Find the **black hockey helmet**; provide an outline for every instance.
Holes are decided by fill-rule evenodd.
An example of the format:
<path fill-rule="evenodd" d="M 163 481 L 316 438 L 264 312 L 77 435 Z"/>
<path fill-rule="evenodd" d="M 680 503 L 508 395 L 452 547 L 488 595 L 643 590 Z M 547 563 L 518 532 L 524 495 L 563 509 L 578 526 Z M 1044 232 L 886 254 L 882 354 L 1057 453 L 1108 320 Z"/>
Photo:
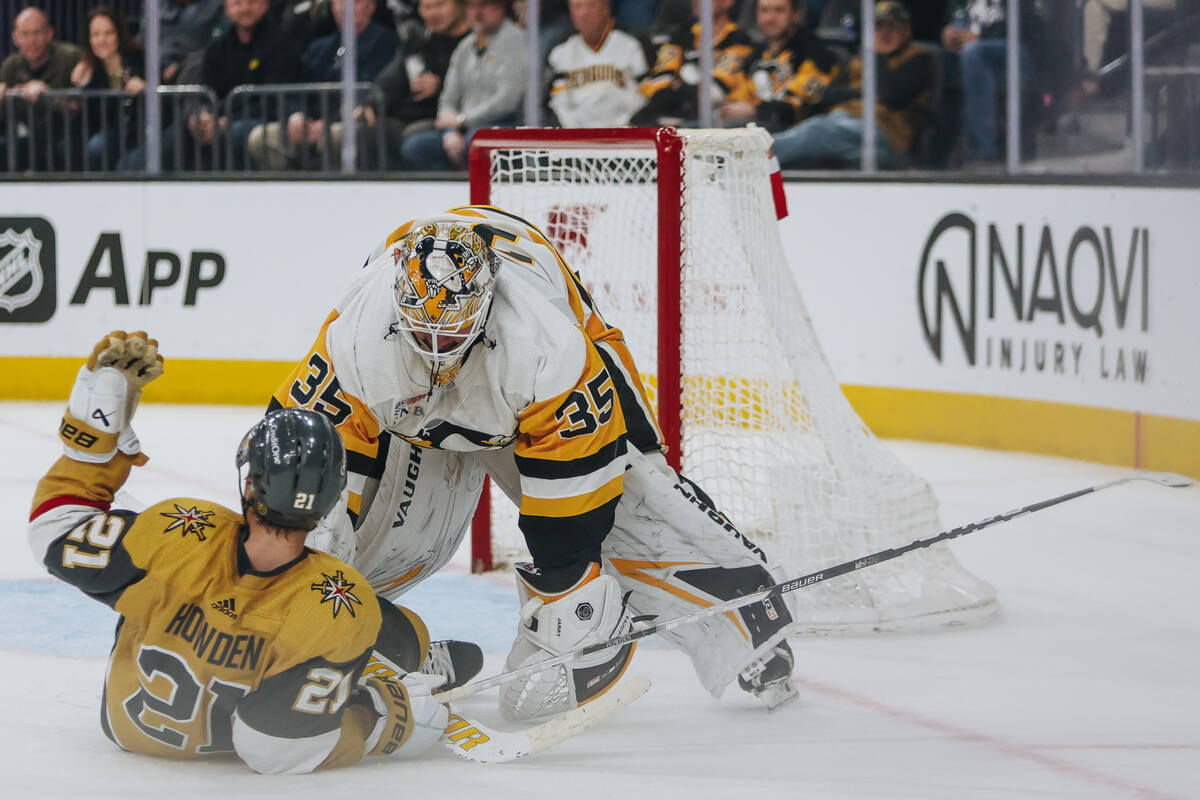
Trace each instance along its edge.
<path fill-rule="evenodd" d="M 341 437 L 330 420 L 321 414 L 303 409 L 285 408 L 270 412 L 247 432 L 237 452 L 237 463 L 245 505 L 252 509 L 267 523 L 281 527 L 311 530 L 322 517 L 334 508 L 346 483 L 345 450 Z M 248 468 L 243 476 L 242 467 Z"/>

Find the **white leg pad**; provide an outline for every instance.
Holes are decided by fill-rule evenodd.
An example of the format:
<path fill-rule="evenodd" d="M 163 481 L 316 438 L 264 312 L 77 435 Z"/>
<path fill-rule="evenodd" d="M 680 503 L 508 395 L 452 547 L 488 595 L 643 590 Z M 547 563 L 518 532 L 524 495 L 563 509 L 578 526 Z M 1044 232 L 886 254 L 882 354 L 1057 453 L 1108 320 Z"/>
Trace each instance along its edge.
<path fill-rule="evenodd" d="M 630 604 L 636 615 L 652 614 L 665 621 L 787 579 L 766 553 L 710 507 L 688 482 L 679 480 L 661 455 L 630 452 L 631 467 L 625 473 L 624 494 L 616 512 L 616 522 L 603 547 L 606 571 L 615 576 L 625 591 L 632 591 Z M 785 637 L 794 612 L 790 596 L 770 602 L 753 604 L 741 611 L 720 615 L 666 632 L 662 635 L 689 655 L 702 685 L 715 697 L 745 668 Z"/>

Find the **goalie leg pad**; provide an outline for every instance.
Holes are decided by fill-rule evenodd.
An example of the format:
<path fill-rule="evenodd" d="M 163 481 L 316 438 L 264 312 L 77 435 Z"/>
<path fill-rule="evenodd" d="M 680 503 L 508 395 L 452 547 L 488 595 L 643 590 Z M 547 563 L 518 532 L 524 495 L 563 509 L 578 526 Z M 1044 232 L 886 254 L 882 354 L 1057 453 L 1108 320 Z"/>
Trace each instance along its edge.
<path fill-rule="evenodd" d="M 518 590 L 522 604 L 518 634 L 506 661 L 505 670 L 511 670 L 629 632 L 632 628 L 630 610 L 616 578 L 600 573 L 600 565 L 594 562 L 586 565 L 581 577 L 564 590 L 549 594 L 545 589 L 557 576 L 542 576 L 529 564 L 517 564 Z M 500 711 L 505 718 L 515 721 L 526 721 L 570 710 L 599 696 L 616 683 L 631 661 L 636 645 L 632 643 L 598 652 L 577 660 L 568 665 L 557 665 L 523 679 L 512 681 L 501 686 Z"/>
<path fill-rule="evenodd" d="M 354 548 L 346 560 L 366 577 L 376 593 L 393 600 L 442 567 L 456 552 L 469 527 L 483 483 L 484 471 L 476 459 L 456 452 L 419 448 L 393 437 L 389 443 L 385 470 L 377 484 L 363 489 L 364 503 L 354 535 Z"/>
<path fill-rule="evenodd" d="M 661 455 L 631 452 L 622 499 L 618 505 L 614 527 L 604 543 L 604 561 L 628 593 L 635 614 L 670 619 L 710 605 L 755 592 L 787 578 L 764 550 L 744 535 L 714 507 L 711 501 L 696 485 L 672 472 Z M 689 655 L 702 685 L 716 698 L 743 671 L 761 659 L 771 659 L 774 646 L 783 641 L 793 618 L 792 598 L 786 595 L 754 603 L 741 609 L 664 632 L 663 636 Z"/>

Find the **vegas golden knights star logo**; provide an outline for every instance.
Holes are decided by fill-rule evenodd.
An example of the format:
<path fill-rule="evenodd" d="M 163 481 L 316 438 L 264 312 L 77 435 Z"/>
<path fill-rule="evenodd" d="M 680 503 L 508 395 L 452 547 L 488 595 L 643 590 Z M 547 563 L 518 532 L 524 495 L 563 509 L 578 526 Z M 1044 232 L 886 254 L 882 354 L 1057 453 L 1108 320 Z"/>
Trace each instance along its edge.
<path fill-rule="evenodd" d="M 336 619 L 340 611 L 344 607 L 352 617 L 356 616 L 353 604 L 361 605 L 361 601 L 350 590 L 354 588 L 355 584 L 347 581 L 342 570 L 338 570 L 333 576 L 323 573 L 324 582 L 313 582 L 310 587 L 312 590 L 322 594 L 321 603 L 332 602 L 332 608 L 333 618 Z"/>
<path fill-rule="evenodd" d="M 174 520 L 164 529 L 163 533 L 175 530 L 180 530 L 182 538 L 186 538 L 188 534 L 195 534 L 199 541 L 206 541 L 205 528 L 215 528 L 214 524 L 207 520 L 216 512 L 200 510 L 194 506 L 186 510 L 178 504 L 174 504 L 176 512 L 160 512 L 162 516 Z"/>

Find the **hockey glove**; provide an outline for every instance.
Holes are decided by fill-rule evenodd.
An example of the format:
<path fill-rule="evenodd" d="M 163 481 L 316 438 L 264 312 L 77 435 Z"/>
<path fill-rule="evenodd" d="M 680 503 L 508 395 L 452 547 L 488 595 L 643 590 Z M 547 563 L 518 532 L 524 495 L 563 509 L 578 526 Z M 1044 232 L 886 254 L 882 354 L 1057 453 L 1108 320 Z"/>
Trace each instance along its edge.
<path fill-rule="evenodd" d="M 431 692 L 442 681 L 420 673 L 410 673 L 400 678 L 367 677 L 359 684 L 369 697 L 372 705 L 379 718 L 366 742 L 365 754 L 377 756 L 400 754 L 404 756 L 418 755 L 438 740 L 449 722 L 449 712 L 447 707 L 433 699 Z"/>
<path fill-rule="evenodd" d="M 108 463 L 118 450 L 129 455 L 140 454 L 140 445 L 129 424 L 137 405 L 141 388 L 163 373 L 163 359 L 158 353 L 156 340 L 147 338 L 144 332 L 113 331 L 97 343 L 85 366 L 81 367 L 77 375 L 60 429 L 65 455 L 74 460 L 92 463 Z"/>

